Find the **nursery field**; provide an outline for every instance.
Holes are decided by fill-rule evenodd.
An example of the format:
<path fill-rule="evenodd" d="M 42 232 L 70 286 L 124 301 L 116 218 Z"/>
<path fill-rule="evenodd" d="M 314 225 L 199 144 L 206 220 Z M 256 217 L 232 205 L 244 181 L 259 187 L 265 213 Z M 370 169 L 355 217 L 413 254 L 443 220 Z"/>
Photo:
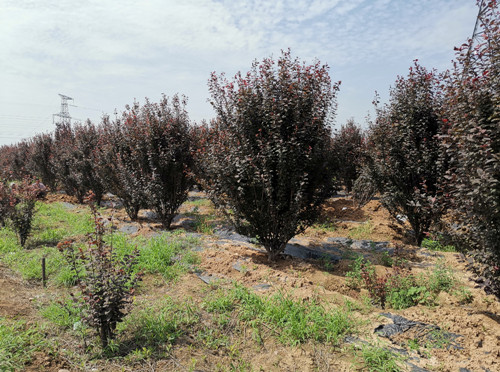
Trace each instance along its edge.
<path fill-rule="evenodd" d="M 169 230 L 164 230 L 152 211 L 140 211 L 138 222 L 132 222 L 113 195 L 106 195 L 100 209 L 110 232 L 106 239 L 120 255 L 139 248 L 138 267 L 144 274 L 124 321 L 117 326 L 116 336 L 104 350 L 95 333 L 82 322 L 80 311 L 70 297 L 77 292 L 73 274 L 56 245 L 69 239 L 76 246 L 85 247 L 86 236 L 93 228 L 89 208 L 64 194 L 49 194 L 46 200 L 38 202 L 33 233 L 23 249 L 8 226 L 0 229 L 0 370 L 53 371 L 456 371 L 500 371 L 500 305 L 496 298 L 476 287 L 465 267 L 467 258 L 432 237 L 425 240 L 422 248 L 411 245 L 402 227 L 395 225 L 376 199 L 358 210 L 351 199 L 343 196 L 330 199 L 325 203 L 320 221 L 290 241 L 282 258 L 269 264 L 266 252 L 251 240 L 232 231 L 202 192 L 192 192 Z M 42 256 L 46 262 L 47 286 L 42 285 Z"/>

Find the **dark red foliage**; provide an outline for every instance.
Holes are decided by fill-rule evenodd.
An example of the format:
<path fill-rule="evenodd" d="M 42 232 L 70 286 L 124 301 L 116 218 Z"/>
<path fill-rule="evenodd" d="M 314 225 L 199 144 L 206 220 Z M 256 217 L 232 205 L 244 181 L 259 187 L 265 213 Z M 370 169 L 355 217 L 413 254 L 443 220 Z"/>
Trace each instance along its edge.
<path fill-rule="evenodd" d="M 122 202 L 127 213 L 132 220 L 137 220 L 139 209 L 146 206 L 146 196 L 144 184 L 143 169 L 148 167 L 147 151 L 144 145 L 144 138 L 137 120 L 137 116 L 131 116 L 125 112 L 121 120 L 110 121 L 107 117 L 103 118 L 100 128 L 101 133 L 99 145 L 94 152 L 95 163 L 99 177 L 107 190 L 118 197 Z"/>
<path fill-rule="evenodd" d="M 5 180 L 0 179 L 0 226 L 4 226 L 6 220 L 11 216 L 12 210 L 15 205 L 15 201 L 12 195 L 11 189 Z"/>
<path fill-rule="evenodd" d="M 290 51 L 285 51 L 276 61 L 269 57 L 260 63 L 254 62 L 250 71 L 244 75 L 238 73 L 232 81 L 213 73 L 209 82 L 212 104 L 217 114 L 217 118 L 201 137 L 205 141 L 199 148 L 205 181 L 204 186 L 216 203 L 230 211 L 228 215 L 238 231 L 256 238 L 266 248 L 270 260 L 276 259 L 283 251 L 288 240 L 311 224 L 317 217 L 321 203 L 331 194 L 332 184 L 329 116 L 334 105 L 338 84 L 332 84 L 328 72 L 328 67 L 317 62 L 309 66 L 291 57 Z"/>
<path fill-rule="evenodd" d="M 9 211 L 8 216 L 12 223 L 12 227 L 18 236 L 21 246 L 24 247 L 28 238 L 31 233 L 35 211 L 36 203 L 41 187 L 39 182 L 27 177 L 21 182 L 13 183 L 10 187 L 10 191 L 11 207 Z"/>
<path fill-rule="evenodd" d="M 26 168 L 29 158 L 29 146 L 28 142 L 24 140 L 14 145 L 5 145 L 0 147 L 0 178 L 4 179 L 21 180 L 30 175 Z"/>
<path fill-rule="evenodd" d="M 438 79 L 434 71 L 429 71 L 415 63 L 415 67 L 410 68 L 408 78 L 399 77 L 390 93 L 390 102 L 384 107 L 377 107 L 377 120 L 370 128 L 368 145 L 370 154 L 367 170 L 373 184 L 382 197 L 381 201 L 384 207 L 400 222 L 405 216 L 413 229 L 415 243 L 419 245 L 432 224 L 440 219 L 444 209 L 440 201 L 441 191 L 440 186 L 445 170 L 441 161 L 440 138 L 442 123 L 440 113 L 442 100 Z"/>
<path fill-rule="evenodd" d="M 86 250 L 81 248 L 75 250 L 72 242 L 66 241 L 58 244 L 58 249 L 64 254 L 74 273 L 80 291 L 79 295 L 73 295 L 74 301 L 80 305 L 84 311 L 84 320 L 98 332 L 103 348 L 107 347 L 109 340 L 113 338 L 117 323 L 122 321 L 126 315 L 136 286 L 141 279 L 141 274 L 136 271 L 139 252 L 136 248 L 132 253 L 119 257 L 113 249 L 113 246 L 104 242 L 104 235 L 106 231 L 104 221 L 94 203 L 95 197 L 91 193 L 86 201 L 89 205 L 93 216 L 94 232 L 88 235 L 88 246 Z"/>
<path fill-rule="evenodd" d="M 445 123 L 446 131 L 443 137 L 443 146 L 451 166 L 447 176 L 447 191 L 451 208 L 457 223 L 453 232 L 458 239 L 457 243 L 473 255 L 475 262 L 472 266 L 487 291 L 496 294 L 500 299 L 500 10 L 496 1 L 489 1 L 483 17 L 483 41 L 470 49 L 468 43 L 458 48 L 454 69 L 446 74 L 445 79 L 446 86 Z"/>
<path fill-rule="evenodd" d="M 351 192 L 354 182 L 358 177 L 360 173 L 364 157 L 365 149 L 365 139 L 361 127 L 357 126 L 351 118 L 346 124 L 341 126 L 340 130 L 335 132 L 332 143 L 332 150 L 338 177 L 341 184 L 345 187 L 348 192 Z"/>
<path fill-rule="evenodd" d="M 29 148 L 28 159 L 26 167 L 30 174 L 30 175 L 39 179 L 47 186 L 54 191 L 56 187 L 56 175 L 53 168 L 54 144 L 53 134 L 44 133 L 36 135 L 29 140 Z"/>
<path fill-rule="evenodd" d="M 172 220 L 181 204 L 187 199 L 188 192 L 194 181 L 190 175 L 193 164 L 193 158 L 191 150 L 190 122 L 185 108 L 186 99 L 175 95 L 171 100 L 164 95 L 159 103 L 152 103 L 148 99 L 142 107 L 137 102 L 123 113 L 121 121 L 114 124 L 114 133 L 117 137 L 117 149 L 114 150 L 119 181 L 124 192 L 121 196 L 127 203 L 131 216 L 136 215 L 137 208 L 144 206 L 154 210 L 165 228 L 169 228 Z"/>
<path fill-rule="evenodd" d="M 84 124 L 76 124 L 72 126 L 68 124 L 58 124 L 55 131 L 54 155 L 52 158 L 53 168 L 60 184 L 69 195 L 75 195 L 81 204 L 85 195 L 90 191 L 94 192 L 98 205 L 100 202 L 104 192 L 104 187 L 96 172 L 94 151 L 99 144 L 99 133 L 97 128 L 89 120 Z"/>

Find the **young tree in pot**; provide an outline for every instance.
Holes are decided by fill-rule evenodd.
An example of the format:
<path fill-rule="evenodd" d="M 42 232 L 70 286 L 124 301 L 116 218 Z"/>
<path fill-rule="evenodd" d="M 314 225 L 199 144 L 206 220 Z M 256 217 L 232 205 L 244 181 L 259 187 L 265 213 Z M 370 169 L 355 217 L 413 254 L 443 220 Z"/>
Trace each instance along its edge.
<path fill-rule="evenodd" d="M 219 205 L 224 205 L 232 222 L 239 232 L 256 238 L 267 249 L 269 261 L 275 260 L 284 250 L 288 240 L 314 222 L 319 212 L 320 206 L 332 191 L 330 139 L 330 128 L 329 123 L 335 103 L 335 97 L 339 83 L 332 84 L 328 72 L 330 68 L 317 62 L 311 66 L 292 58 L 290 51 L 285 51 L 276 61 L 268 57 L 260 63 L 254 62 L 250 71 L 245 75 L 238 73 L 232 82 L 213 73 L 209 82 L 209 89 L 212 97 L 211 102 L 217 114 L 217 119 L 212 123 L 213 127 L 206 139 L 206 150 L 200 157 L 204 170 L 203 174 L 211 180 L 206 182 L 207 190 Z"/>

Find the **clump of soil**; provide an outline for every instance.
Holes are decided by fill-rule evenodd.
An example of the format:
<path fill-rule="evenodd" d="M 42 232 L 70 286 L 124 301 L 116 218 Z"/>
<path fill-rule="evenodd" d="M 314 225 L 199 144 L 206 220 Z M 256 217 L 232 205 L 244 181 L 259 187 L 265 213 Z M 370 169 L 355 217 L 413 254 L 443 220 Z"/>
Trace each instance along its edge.
<path fill-rule="evenodd" d="M 45 198 L 45 201 L 49 203 L 64 202 L 74 204 L 78 204 L 78 199 L 74 196 L 70 196 L 64 193 L 48 193 Z"/>

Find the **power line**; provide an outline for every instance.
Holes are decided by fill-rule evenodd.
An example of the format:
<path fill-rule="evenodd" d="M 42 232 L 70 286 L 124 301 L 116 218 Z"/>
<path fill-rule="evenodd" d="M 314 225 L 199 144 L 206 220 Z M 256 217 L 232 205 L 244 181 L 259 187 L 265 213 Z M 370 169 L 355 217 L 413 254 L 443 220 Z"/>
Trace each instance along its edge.
<path fill-rule="evenodd" d="M 31 119 L 38 119 L 41 117 L 39 116 L 34 116 L 16 115 L 4 114 L 0 114 L 0 119 L 1 117 L 10 118 L 14 118 Z"/>
<path fill-rule="evenodd" d="M 103 112 L 101 111 L 103 110 L 99 109 L 93 108 L 81 106 L 75 105 L 70 105 L 68 106 L 75 107 L 86 110 L 99 111 Z"/>
<path fill-rule="evenodd" d="M 74 107 L 85 110 L 104 112 L 105 111 L 99 108 L 89 107 L 76 105 L 72 104 L 68 104 L 68 106 Z M 25 105 L 25 103 L 23 102 L 18 102 L 10 101 L 0 100 L 0 103 L 3 103 L 17 105 Z M 48 104 L 36 103 L 30 102 L 30 106 L 37 105 L 35 106 L 53 107 L 53 105 L 52 104 Z"/>

